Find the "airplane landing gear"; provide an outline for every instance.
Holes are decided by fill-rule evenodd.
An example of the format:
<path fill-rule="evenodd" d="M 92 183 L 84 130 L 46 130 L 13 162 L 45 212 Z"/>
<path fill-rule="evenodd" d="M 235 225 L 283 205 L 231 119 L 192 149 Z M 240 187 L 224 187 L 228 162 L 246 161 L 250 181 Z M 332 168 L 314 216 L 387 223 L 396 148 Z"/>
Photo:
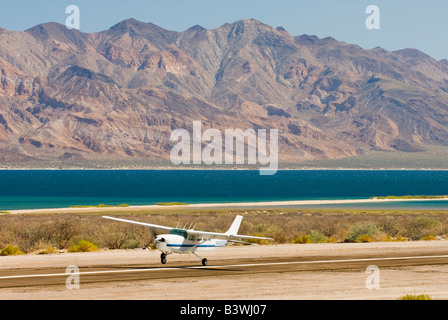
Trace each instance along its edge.
<path fill-rule="evenodd" d="M 206 266 L 208 261 L 206 258 L 202 258 L 195 253 L 193 251 L 193 254 L 201 260 L 203 266 Z"/>
<path fill-rule="evenodd" d="M 166 258 L 167 255 L 166 254 L 162 252 L 161 255 L 161 262 L 162 264 L 166 264 L 167 261 Z"/>

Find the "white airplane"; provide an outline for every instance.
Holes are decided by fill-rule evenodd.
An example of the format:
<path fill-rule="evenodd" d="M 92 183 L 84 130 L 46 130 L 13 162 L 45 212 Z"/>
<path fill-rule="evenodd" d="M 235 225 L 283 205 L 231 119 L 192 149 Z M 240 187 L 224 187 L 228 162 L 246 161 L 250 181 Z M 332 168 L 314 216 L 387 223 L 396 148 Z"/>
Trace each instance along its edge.
<path fill-rule="evenodd" d="M 226 246 L 228 242 L 238 242 L 246 243 L 242 240 L 256 239 L 257 240 L 274 240 L 271 238 L 242 235 L 237 235 L 243 216 L 237 215 L 230 228 L 226 233 L 217 233 L 213 232 L 199 231 L 192 229 L 181 229 L 158 225 L 106 216 L 102 218 L 145 226 L 151 231 L 154 236 L 154 242 L 157 249 L 161 251 L 161 263 L 166 264 L 166 256 L 173 253 L 178 253 L 183 254 L 188 253 L 192 253 L 201 260 L 203 266 L 207 266 L 207 259 L 197 255 L 196 252 L 206 252 L 217 248 Z M 153 229 L 159 229 L 170 232 L 169 233 L 157 235 Z"/>

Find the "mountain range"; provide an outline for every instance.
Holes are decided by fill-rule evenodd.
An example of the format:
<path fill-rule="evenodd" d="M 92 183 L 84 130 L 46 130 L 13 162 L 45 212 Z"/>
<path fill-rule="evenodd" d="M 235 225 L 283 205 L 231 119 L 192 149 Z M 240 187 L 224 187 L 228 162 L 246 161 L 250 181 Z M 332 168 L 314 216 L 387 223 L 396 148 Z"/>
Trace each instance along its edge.
<path fill-rule="evenodd" d="M 416 49 L 405 49 L 391 52 L 381 48 L 365 49 L 333 39 L 306 35 L 294 36 L 281 27 L 276 28 L 251 19 L 225 24 L 215 29 L 194 26 L 182 32 L 169 31 L 151 23 L 127 19 L 105 31 L 87 34 L 56 23 L 45 23 L 23 31 L 0 30 L 0 163 L 53 160 L 96 159 L 169 159 L 171 131 L 178 128 L 192 129 L 193 121 L 201 121 L 205 129 L 251 128 L 279 129 L 279 161 L 283 163 L 297 163 L 305 160 L 346 158 L 364 154 L 372 150 L 424 153 L 428 146 L 448 146 L 448 60 L 438 61 Z"/>

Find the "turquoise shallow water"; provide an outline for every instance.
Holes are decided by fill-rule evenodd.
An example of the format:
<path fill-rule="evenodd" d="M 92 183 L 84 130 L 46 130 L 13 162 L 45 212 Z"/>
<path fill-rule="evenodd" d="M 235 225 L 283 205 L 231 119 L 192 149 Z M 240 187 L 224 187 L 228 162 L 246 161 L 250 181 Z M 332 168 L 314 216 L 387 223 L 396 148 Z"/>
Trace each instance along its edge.
<path fill-rule="evenodd" d="M 260 176 L 258 170 L 39 170 L 1 170 L 0 175 L 0 211 L 5 210 L 67 207 L 71 205 L 95 205 L 102 203 L 115 205 L 125 203 L 132 205 L 144 205 L 174 201 L 192 203 L 222 203 L 258 201 L 273 201 L 323 199 L 361 199 L 373 196 L 400 195 L 448 195 L 448 171 L 372 170 L 307 170 L 279 171 L 273 176 Z M 327 205 L 318 207 L 413 208 L 448 209 L 448 201 L 427 201 L 425 202 L 407 202 L 365 205 L 361 204 Z"/>

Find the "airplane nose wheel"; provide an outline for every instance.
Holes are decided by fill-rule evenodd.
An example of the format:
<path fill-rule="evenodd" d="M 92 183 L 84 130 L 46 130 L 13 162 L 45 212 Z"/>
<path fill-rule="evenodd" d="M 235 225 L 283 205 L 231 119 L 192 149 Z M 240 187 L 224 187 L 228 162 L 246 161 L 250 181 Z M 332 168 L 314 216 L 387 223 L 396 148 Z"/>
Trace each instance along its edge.
<path fill-rule="evenodd" d="M 206 258 L 202 258 L 199 256 L 194 252 L 193 253 L 194 255 L 201 260 L 203 266 L 206 266 L 208 261 Z"/>
<path fill-rule="evenodd" d="M 167 260 L 166 259 L 166 254 L 165 253 L 161 253 L 161 262 L 162 264 L 166 264 Z"/>

